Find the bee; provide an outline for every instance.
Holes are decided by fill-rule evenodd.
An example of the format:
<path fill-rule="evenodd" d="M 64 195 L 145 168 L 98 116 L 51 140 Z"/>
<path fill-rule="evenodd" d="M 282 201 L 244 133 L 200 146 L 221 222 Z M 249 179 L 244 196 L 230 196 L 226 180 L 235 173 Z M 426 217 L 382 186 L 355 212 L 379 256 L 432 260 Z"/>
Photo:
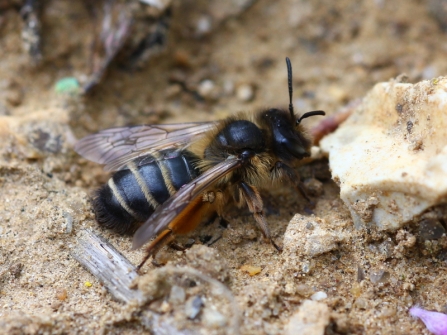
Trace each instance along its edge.
<path fill-rule="evenodd" d="M 241 113 L 216 122 L 188 123 L 160 125 L 148 125 L 107 129 L 86 137 L 76 143 L 75 150 L 86 159 L 105 165 L 105 171 L 116 171 L 106 184 L 97 191 L 93 199 L 93 206 L 97 221 L 102 225 L 122 233 L 135 232 L 133 239 L 133 249 L 137 249 L 153 239 L 147 248 L 147 253 L 138 268 L 165 245 L 173 243 L 177 234 L 185 234 L 197 227 L 202 222 L 223 214 L 224 205 L 232 201 L 239 207 L 247 206 L 263 234 L 277 250 L 281 250 L 272 238 L 263 210 L 263 202 L 258 189 L 277 186 L 279 182 L 290 182 L 308 200 L 297 173 L 294 168 L 300 160 L 310 156 L 311 139 L 301 124 L 302 120 L 315 115 L 325 115 L 324 111 L 311 111 L 299 116 L 295 115 L 292 100 L 292 70 L 290 59 L 286 58 L 288 76 L 289 104 L 288 110 L 274 108 L 266 109 L 254 114 Z"/>

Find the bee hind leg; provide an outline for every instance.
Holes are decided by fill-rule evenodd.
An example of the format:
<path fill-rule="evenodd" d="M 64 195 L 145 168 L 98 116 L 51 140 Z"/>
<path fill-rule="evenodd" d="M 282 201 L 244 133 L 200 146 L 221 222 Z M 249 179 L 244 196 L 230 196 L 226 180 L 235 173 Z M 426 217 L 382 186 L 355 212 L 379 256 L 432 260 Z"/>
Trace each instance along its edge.
<path fill-rule="evenodd" d="M 249 209 L 261 230 L 265 238 L 269 240 L 272 245 L 279 251 L 282 251 L 282 248 L 277 245 L 274 241 L 271 235 L 263 210 L 263 202 L 261 196 L 256 188 L 245 183 L 241 182 L 239 185 L 239 190 L 241 194 L 243 199 L 245 199 Z"/>
<path fill-rule="evenodd" d="M 171 229 L 166 229 L 160 233 L 149 245 L 146 249 L 146 255 L 141 262 L 137 267 L 138 272 L 145 263 L 151 256 L 154 258 L 156 254 L 160 251 L 161 248 L 168 244 L 169 244 L 173 243 L 175 239 L 175 235 L 173 233 Z M 155 261 L 154 265 L 158 265 Z"/>

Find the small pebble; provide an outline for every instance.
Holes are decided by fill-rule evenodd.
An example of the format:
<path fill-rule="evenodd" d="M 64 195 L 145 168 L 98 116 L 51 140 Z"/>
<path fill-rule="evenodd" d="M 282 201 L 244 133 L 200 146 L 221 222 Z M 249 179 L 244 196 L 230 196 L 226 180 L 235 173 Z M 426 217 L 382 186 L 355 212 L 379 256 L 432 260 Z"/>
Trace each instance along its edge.
<path fill-rule="evenodd" d="M 314 301 L 318 301 L 326 299 L 328 297 L 326 293 L 322 291 L 319 291 L 315 293 L 309 298 Z"/>
<path fill-rule="evenodd" d="M 378 251 L 382 254 L 387 258 L 389 258 L 393 256 L 395 244 L 390 238 L 386 240 L 378 245 Z"/>
<path fill-rule="evenodd" d="M 56 294 L 55 294 L 57 299 L 61 301 L 65 301 L 67 298 L 67 293 L 66 289 L 60 288 L 62 289 L 57 289 Z"/>
<path fill-rule="evenodd" d="M 246 265 L 242 265 L 240 269 L 243 271 L 247 272 L 250 276 L 253 276 L 260 273 L 262 270 L 262 268 L 258 266 Z"/>
<path fill-rule="evenodd" d="M 390 277 L 390 273 L 387 271 L 383 270 L 379 269 L 381 270 L 372 270 L 370 273 L 369 278 L 370 276 L 370 280 L 373 284 L 382 283 L 388 281 Z"/>
<path fill-rule="evenodd" d="M 197 90 L 198 92 L 203 98 L 208 99 L 212 98 L 213 97 L 213 93 L 215 89 L 215 85 L 213 81 L 211 80 L 207 79 L 200 82 L 200 83 Z"/>
<path fill-rule="evenodd" d="M 176 285 L 173 285 L 171 289 L 170 296 L 169 301 L 174 304 L 181 304 L 185 302 L 186 296 L 185 290 L 183 288 Z"/>
<path fill-rule="evenodd" d="M 389 319 L 395 316 L 397 312 L 395 307 L 389 306 L 383 308 L 378 316 L 379 318 L 384 319 Z"/>
<path fill-rule="evenodd" d="M 197 317 L 201 310 L 203 306 L 203 301 L 201 297 L 202 296 L 196 296 L 190 297 L 187 301 L 185 305 L 185 312 L 186 316 L 190 319 L 194 319 Z"/>
<path fill-rule="evenodd" d="M 167 301 L 163 301 L 160 307 L 160 310 L 162 313 L 166 313 L 170 311 L 171 310 L 171 306 Z"/>
<path fill-rule="evenodd" d="M 212 19 L 210 16 L 206 15 L 204 15 L 197 20 L 196 27 L 196 33 L 199 37 L 200 36 L 206 35 L 210 33 L 212 28 Z"/>
<path fill-rule="evenodd" d="M 426 240 L 437 240 L 441 238 L 446 232 L 445 228 L 443 226 L 439 220 L 432 218 L 426 218 L 428 219 L 424 219 L 419 222 L 419 235 L 421 239 Z"/>
<path fill-rule="evenodd" d="M 210 308 L 206 308 L 204 311 L 202 320 L 204 324 L 208 326 L 208 327 L 215 328 L 224 327 L 227 323 L 227 319 L 224 315 L 219 312 L 215 310 Z"/>
<path fill-rule="evenodd" d="M 312 268 L 312 264 L 309 262 L 303 262 L 302 266 L 301 269 L 302 267 L 302 272 L 306 274 L 310 273 L 310 272 Z"/>
<path fill-rule="evenodd" d="M 362 290 L 361 285 L 357 282 L 358 283 L 353 283 L 353 285 L 350 291 L 351 291 L 352 295 L 357 298 L 361 296 Z"/>
<path fill-rule="evenodd" d="M 62 303 L 59 301 L 55 301 L 51 303 L 51 307 L 53 310 L 57 310 L 61 307 Z"/>
<path fill-rule="evenodd" d="M 61 79 L 57 81 L 55 85 L 55 89 L 56 93 L 70 94 L 74 94 L 79 92 L 80 88 L 80 85 L 77 79 L 73 77 L 67 77 Z"/>
<path fill-rule="evenodd" d="M 73 229 L 73 218 L 69 212 L 63 211 L 63 217 L 65 218 L 66 228 L 66 232 L 67 234 L 71 234 Z"/>
<path fill-rule="evenodd" d="M 311 296 L 314 292 L 314 291 L 311 286 L 304 284 L 298 284 L 296 288 L 296 293 L 306 298 Z"/>
<path fill-rule="evenodd" d="M 356 299 L 354 305 L 355 306 L 359 309 L 365 310 L 368 309 L 369 304 L 367 300 L 361 297 L 360 297 Z"/>
<path fill-rule="evenodd" d="M 247 84 L 244 84 L 242 85 L 241 85 L 237 88 L 236 95 L 239 100 L 243 102 L 247 102 L 252 100 L 254 97 L 254 87 L 253 89 L 252 85 Z"/>

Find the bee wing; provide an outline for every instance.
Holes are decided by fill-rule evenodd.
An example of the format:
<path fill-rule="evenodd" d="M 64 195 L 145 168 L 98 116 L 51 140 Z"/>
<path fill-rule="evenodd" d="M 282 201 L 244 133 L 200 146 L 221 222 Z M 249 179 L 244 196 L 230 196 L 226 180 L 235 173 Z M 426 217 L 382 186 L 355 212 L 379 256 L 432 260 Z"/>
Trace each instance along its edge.
<path fill-rule="evenodd" d="M 184 185 L 178 192 L 168 199 L 163 205 L 159 206 L 146 222 L 136 231 L 133 240 L 133 249 L 139 248 L 163 230 L 177 217 L 182 214 L 182 211 L 187 210 L 188 205 L 219 179 L 242 165 L 242 161 L 236 157 L 231 157 L 208 170 L 188 184 Z"/>
<path fill-rule="evenodd" d="M 124 127 L 107 129 L 85 137 L 77 142 L 74 147 L 75 151 L 84 157 L 94 162 L 105 165 L 104 169 L 107 171 L 114 171 L 122 169 L 127 163 L 141 156 L 147 155 L 156 151 L 173 148 L 182 148 L 188 145 L 191 141 L 200 136 L 214 126 L 215 122 L 205 122 L 203 123 L 185 123 L 161 125 L 148 125 L 129 127 Z"/>

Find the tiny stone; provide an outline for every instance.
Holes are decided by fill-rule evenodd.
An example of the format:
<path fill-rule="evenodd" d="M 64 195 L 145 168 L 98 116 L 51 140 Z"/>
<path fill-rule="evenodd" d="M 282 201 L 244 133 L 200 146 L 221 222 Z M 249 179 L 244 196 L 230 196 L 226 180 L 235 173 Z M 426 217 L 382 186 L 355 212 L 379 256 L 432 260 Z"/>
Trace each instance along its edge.
<path fill-rule="evenodd" d="M 202 36 L 207 34 L 210 33 L 212 26 L 212 20 L 210 16 L 204 15 L 198 19 L 196 27 L 196 31 L 197 35 Z"/>
<path fill-rule="evenodd" d="M 215 87 L 214 81 L 206 79 L 201 82 L 198 87 L 198 92 L 203 98 L 208 99 L 213 97 L 213 94 Z"/>
<path fill-rule="evenodd" d="M 304 284 L 298 284 L 296 288 L 296 293 L 306 298 L 311 296 L 314 292 L 314 291 L 311 286 Z"/>
<path fill-rule="evenodd" d="M 56 298 L 61 301 L 65 301 L 67 298 L 67 293 L 66 289 L 61 288 L 56 291 Z"/>
<path fill-rule="evenodd" d="M 62 303 L 59 301 L 55 301 L 51 303 L 51 307 L 53 310 L 57 310 L 61 307 Z"/>
<path fill-rule="evenodd" d="M 357 308 L 361 309 L 366 310 L 368 306 L 368 301 L 365 299 L 361 297 L 360 297 L 356 299 L 354 304 Z"/>
<path fill-rule="evenodd" d="M 388 281 L 390 274 L 388 271 L 382 270 L 372 270 L 370 274 L 370 281 L 374 284 L 376 284 L 382 282 L 382 283 Z"/>
<path fill-rule="evenodd" d="M 304 262 L 302 265 L 302 272 L 308 274 L 311 270 L 311 264 L 308 262 Z"/>
<path fill-rule="evenodd" d="M 319 291 L 315 293 L 309 298 L 314 301 L 318 301 L 326 299 L 328 297 L 326 293 L 322 291 Z"/>
<path fill-rule="evenodd" d="M 170 305 L 167 301 L 163 301 L 160 307 L 160 311 L 163 313 L 167 313 L 168 312 L 171 310 L 171 306 Z"/>
<path fill-rule="evenodd" d="M 248 84 L 243 84 L 237 88 L 236 94 L 238 99 L 244 102 L 247 102 L 253 99 L 254 95 L 254 90 L 252 86 Z"/>
<path fill-rule="evenodd" d="M 378 318 L 386 319 L 391 318 L 395 316 L 397 312 L 395 308 L 390 306 L 386 307 L 384 307 L 381 312 L 378 316 L 380 317 Z"/>
<path fill-rule="evenodd" d="M 426 219 L 424 219 L 419 222 L 419 235 L 421 239 L 426 240 L 437 240 L 441 238 L 446 232 L 445 229 L 439 220 L 430 218 Z"/>
<path fill-rule="evenodd" d="M 185 290 L 183 288 L 176 285 L 173 285 L 171 289 L 170 296 L 169 300 L 170 300 L 171 303 L 175 305 L 177 304 L 181 304 L 185 302 L 186 296 Z"/>
<path fill-rule="evenodd" d="M 359 266 L 358 265 L 357 274 L 357 282 L 359 283 L 365 279 L 365 273 L 363 269 Z"/>
<path fill-rule="evenodd" d="M 63 213 L 63 217 L 65 218 L 66 226 L 66 232 L 67 234 L 71 234 L 73 229 L 73 218 L 70 213 L 69 213 L 65 211 Z"/>
<path fill-rule="evenodd" d="M 80 89 L 80 85 L 77 79 L 73 77 L 67 77 L 61 79 L 57 81 L 54 88 L 56 92 L 56 93 L 65 94 L 74 94 L 78 93 Z"/>
<path fill-rule="evenodd" d="M 187 301 L 185 307 L 185 312 L 186 316 L 190 319 L 194 319 L 197 317 L 201 310 L 203 305 L 203 301 L 201 297 L 202 296 L 196 296 L 190 297 Z"/>
<path fill-rule="evenodd" d="M 392 257 L 394 250 L 395 244 L 390 238 L 386 240 L 378 245 L 378 248 L 379 252 L 383 254 L 387 258 L 388 258 Z"/>
<path fill-rule="evenodd" d="M 204 310 L 203 317 L 202 319 L 203 323 L 209 327 L 214 328 L 224 327 L 227 323 L 227 319 L 224 315 L 214 309 L 208 308 Z"/>
<path fill-rule="evenodd" d="M 240 268 L 243 271 L 247 272 L 250 276 L 253 276 L 260 273 L 262 270 L 262 268 L 260 266 L 244 265 Z"/>
<path fill-rule="evenodd" d="M 350 291 L 351 291 L 352 295 L 357 298 L 361 295 L 362 291 L 361 285 L 358 283 L 354 283 Z"/>

